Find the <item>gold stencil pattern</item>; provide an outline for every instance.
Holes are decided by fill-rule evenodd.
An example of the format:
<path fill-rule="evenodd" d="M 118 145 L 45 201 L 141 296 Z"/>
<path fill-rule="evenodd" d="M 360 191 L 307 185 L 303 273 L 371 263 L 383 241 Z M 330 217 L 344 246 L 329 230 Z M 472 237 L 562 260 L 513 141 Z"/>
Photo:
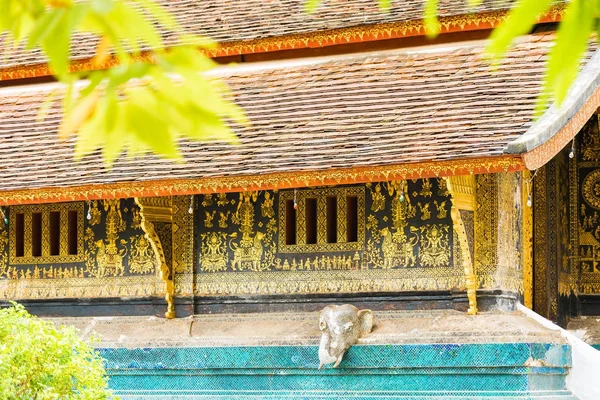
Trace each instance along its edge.
<path fill-rule="evenodd" d="M 138 236 L 134 236 L 130 241 L 129 268 L 130 273 L 143 274 L 153 273 L 156 267 L 157 261 L 156 257 L 148 239 L 143 234 Z"/>
<path fill-rule="evenodd" d="M 421 290 L 446 290 L 450 288 L 464 288 L 464 276 L 451 267 L 434 269 L 418 268 L 376 270 L 363 269 L 344 271 L 282 271 L 275 274 L 271 272 L 250 272 L 234 273 L 222 272 L 211 274 L 195 274 L 195 280 L 196 294 L 202 296 L 222 296 L 247 294 L 252 295 L 279 294 L 327 293 L 391 292 Z"/>
<path fill-rule="evenodd" d="M 521 180 L 522 184 L 521 190 L 522 190 L 521 202 L 523 209 L 522 242 L 522 249 L 523 259 L 522 257 L 523 273 L 524 305 L 533 310 L 533 208 L 531 202 L 532 181 L 530 181 L 532 174 L 528 171 L 523 171 Z M 529 200 L 530 204 L 526 204 Z"/>
<path fill-rule="evenodd" d="M 571 206 L 571 213 L 575 215 L 576 226 L 571 229 L 571 245 L 578 249 L 576 261 L 577 265 L 576 272 L 571 271 L 571 280 L 569 289 L 576 286 L 577 277 L 580 281 L 578 291 L 583 294 L 600 294 L 600 139 L 599 118 L 595 114 L 583 129 L 581 140 L 581 148 L 575 154 L 582 159 L 578 160 L 576 156 L 571 162 L 573 172 L 570 178 L 571 186 L 575 187 L 571 193 L 571 202 L 573 197 L 582 201 Z M 561 285 L 562 292 L 566 290 L 564 281 Z M 573 191 L 579 192 L 580 196 L 574 196 Z"/>
<path fill-rule="evenodd" d="M 87 260 L 86 264 L 88 273 L 93 277 L 122 276 L 125 274 L 125 268 L 123 260 L 127 251 L 125 239 L 119 239 L 119 234 L 126 229 L 126 225 L 123 219 L 120 204 L 120 200 L 104 200 L 103 203 L 106 214 L 105 226 L 106 238 L 99 240 L 94 240 L 93 232 L 89 227 L 86 233 L 86 238 L 88 245 L 86 251 Z"/>
<path fill-rule="evenodd" d="M 578 213 L 579 209 L 578 182 L 578 161 L 579 147 L 576 141 L 574 141 L 575 149 L 574 157 L 569 159 L 569 245 L 569 266 L 571 275 L 569 285 L 569 293 L 578 294 L 577 282 L 580 278 L 579 269 L 579 265 L 577 257 L 579 246 L 579 218 Z"/>
<path fill-rule="evenodd" d="M 194 240 L 190 240 L 194 237 L 193 218 L 193 213 L 189 213 L 191 198 L 187 196 L 175 196 L 172 201 L 173 213 L 173 225 L 172 230 L 173 238 L 173 269 L 175 272 L 175 294 L 189 296 L 193 294 L 194 290 L 193 286 L 194 258 Z"/>
<path fill-rule="evenodd" d="M 231 222 L 228 228 L 220 228 L 215 224 L 210 230 L 205 227 L 201 215 L 197 218 L 200 273 L 186 275 L 186 279 L 194 278 L 194 293 L 199 296 L 210 296 L 352 292 L 460 289 L 465 287 L 465 280 L 461 268 L 453 265 L 449 193 L 445 185 L 439 185 L 438 179 L 432 179 L 422 188 L 422 180 L 382 182 L 358 186 L 317 188 L 302 190 L 275 192 L 245 192 L 223 196 L 221 204 L 216 204 L 205 196 L 199 199 L 199 215 L 217 210 L 217 214 L 231 211 Z M 349 250 L 342 240 L 346 240 L 346 200 L 349 196 L 357 199 L 358 244 L 353 243 Z M 285 245 L 286 204 L 292 204 L 294 197 L 298 205 L 296 212 L 297 245 Z M 339 243 L 327 243 L 327 197 L 335 197 L 337 208 L 337 238 Z M 306 199 L 314 199 L 316 206 L 316 244 L 306 244 Z M 293 250 L 280 251 L 286 246 L 296 246 Z M 276 208 L 271 213 L 271 200 Z"/>
<path fill-rule="evenodd" d="M 542 315 L 547 315 L 548 305 L 546 282 L 547 278 L 548 261 L 547 252 L 548 248 L 547 237 L 548 228 L 547 223 L 546 204 L 547 200 L 546 191 L 546 168 L 545 166 L 537 170 L 536 176 L 533 182 L 534 186 L 533 204 L 534 208 L 534 272 L 534 310 Z"/>
<path fill-rule="evenodd" d="M 367 229 L 369 233 L 366 255 L 369 268 L 380 268 L 384 269 L 414 267 L 418 263 L 420 268 L 435 267 L 430 269 L 432 274 L 438 274 L 438 267 L 446 267 L 450 266 L 451 254 L 449 239 L 449 225 L 430 223 L 418 226 L 413 226 L 408 222 L 417 216 L 417 209 L 421 210 L 419 221 L 429 221 L 432 217 L 429 208 L 431 202 L 413 205 L 412 194 L 407 181 L 391 181 L 383 185 L 384 192 L 379 184 L 369 186 L 372 204 L 378 204 L 376 207 L 371 207 L 371 212 L 367 217 Z M 391 224 L 377 212 L 381 209 L 380 204 L 391 203 Z M 430 180 L 423 180 L 418 195 L 424 197 L 432 197 Z M 447 209 L 440 214 L 447 216 Z M 445 185 L 442 190 L 446 191 Z"/>
<path fill-rule="evenodd" d="M 479 280 L 479 286 L 483 287 L 493 279 L 498 260 L 497 257 L 497 175 L 493 174 L 476 176 L 476 199 L 475 214 L 474 218 L 475 222 L 474 235 L 476 239 L 474 249 L 474 260 L 475 274 Z"/>

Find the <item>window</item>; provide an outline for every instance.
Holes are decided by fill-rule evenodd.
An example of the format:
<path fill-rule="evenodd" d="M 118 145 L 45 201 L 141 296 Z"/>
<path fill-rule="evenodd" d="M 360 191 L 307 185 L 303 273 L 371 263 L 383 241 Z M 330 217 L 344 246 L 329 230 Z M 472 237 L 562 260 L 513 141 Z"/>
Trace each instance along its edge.
<path fill-rule="evenodd" d="M 18 265 L 78 262 L 84 261 L 83 243 L 84 213 L 84 202 L 54 204 L 14 206 L 10 207 L 9 212 L 10 250 L 10 264 Z"/>
<path fill-rule="evenodd" d="M 297 190 L 295 195 L 297 206 L 294 208 L 294 191 L 280 191 L 279 252 L 286 253 L 340 251 L 363 250 L 365 236 L 364 187 L 354 187 L 343 187 Z"/>

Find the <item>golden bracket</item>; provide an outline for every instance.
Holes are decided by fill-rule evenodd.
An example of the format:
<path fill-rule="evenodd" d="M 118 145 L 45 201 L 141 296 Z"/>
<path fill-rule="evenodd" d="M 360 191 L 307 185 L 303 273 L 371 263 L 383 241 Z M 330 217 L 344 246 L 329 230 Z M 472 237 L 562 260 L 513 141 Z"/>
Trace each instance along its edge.
<path fill-rule="evenodd" d="M 174 271 L 172 265 L 172 256 L 167 260 L 162 242 L 165 240 L 172 240 L 172 234 L 167 237 L 162 238 L 157 231 L 157 224 L 168 224 L 171 230 L 173 223 L 173 206 L 172 197 L 156 197 L 142 198 L 136 197 L 135 202 L 140 208 L 140 213 L 142 220 L 141 225 L 146 237 L 149 241 L 160 266 L 160 277 L 165 283 L 165 298 L 167 302 L 167 310 L 165 313 L 165 318 L 172 319 L 176 317 L 174 302 Z"/>
<path fill-rule="evenodd" d="M 450 191 L 452 198 L 451 216 L 453 223 L 453 228 L 457 235 L 462 253 L 463 266 L 468 300 L 469 302 L 468 315 L 474 315 L 478 313 L 477 304 L 476 293 L 478 285 L 465 226 L 461 216 L 460 210 L 474 211 L 475 207 L 475 178 L 472 174 L 471 176 L 461 176 L 446 178 L 448 190 Z"/>

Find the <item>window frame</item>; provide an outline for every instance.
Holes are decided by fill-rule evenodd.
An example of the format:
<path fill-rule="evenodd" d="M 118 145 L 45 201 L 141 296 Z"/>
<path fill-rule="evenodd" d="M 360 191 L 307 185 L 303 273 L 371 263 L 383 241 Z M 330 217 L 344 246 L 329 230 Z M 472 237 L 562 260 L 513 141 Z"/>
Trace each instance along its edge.
<path fill-rule="evenodd" d="M 25 205 L 11 206 L 9 209 L 9 265 L 28 265 L 81 262 L 85 261 L 84 246 L 84 202 L 72 202 L 70 203 L 63 203 L 32 205 Z M 35 213 L 42 213 L 42 255 L 35 258 L 32 254 L 32 215 Z M 59 222 L 60 232 L 59 255 L 50 255 L 50 212 L 60 212 Z M 68 237 L 68 218 L 70 211 L 77 211 L 77 254 L 69 254 Z M 16 256 L 16 214 L 24 214 L 24 255 L 21 257 Z"/>
<path fill-rule="evenodd" d="M 294 199 L 294 190 L 279 191 L 279 226 L 278 253 L 309 253 L 364 250 L 365 242 L 365 186 L 352 186 L 350 187 L 339 187 L 308 189 L 300 189 L 296 191 L 297 208 L 296 213 L 296 244 L 286 244 L 286 205 L 288 201 Z M 305 215 L 307 198 L 317 198 L 317 244 L 306 244 L 306 226 Z M 346 228 L 347 222 L 346 217 L 347 211 L 346 200 L 349 195 L 357 198 L 357 217 L 358 233 L 356 242 L 347 242 Z M 337 243 L 327 243 L 327 197 L 337 196 Z"/>

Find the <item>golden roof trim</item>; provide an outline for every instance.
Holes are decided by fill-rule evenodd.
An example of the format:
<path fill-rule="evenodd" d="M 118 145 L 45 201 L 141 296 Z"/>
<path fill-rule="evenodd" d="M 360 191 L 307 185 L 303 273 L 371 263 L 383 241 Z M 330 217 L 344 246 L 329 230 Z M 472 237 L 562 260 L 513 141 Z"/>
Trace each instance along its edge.
<path fill-rule="evenodd" d="M 550 161 L 555 156 L 578 134 L 590 118 L 600 107 L 600 87 L 597 87 L 591 96 L 587 99 L 585 103 L 561 129 L 549 139 L 545 142 L 522 155 L 524 162 L 528 170 L 535 170 L 541 167 Z"/>
<path fill-rule="evenodd" d="M 397 165 L 314 171 L 290 172 L 260 175 L 178 180 L 164 181 L 128 182 L 68 187 L 17 190 L 0 192 L 0 205 L 33 204 L 104 199 L 182 195 L 203 194 L 223 192 L 236 192 L 254 190 L 267 190 L 360 183 L 405 179 L 427 178 L 500 172 L 508 172 L 524 170 L 525 166 L 520 156 L 501 156 L 436 162 L 413 163 Z"/>
<path fill-rule="evenodd" d="M 318 48 L 327 46 L 420 36 L 425 34 L 424 24 L 422 20 L 412 20 L 359 26 L 298 34 L 294 34 L 246 41 L 223 42 L 215 49 L 205 51 L 208 56 L 217 57 L 311 48 Z M 439 18 L 441 33 L 482 30 L 497 27 L 506 17 L 510 10 L 503 10 L 481 13 L 442 17 Z M 20 65 L 12 67 L 0 68 L 0 80 L 25 79 L 52 75 L 47 63 L 30 65 Z M 119 63 L 116 58 L 112 57 L 107 61 L 99 65 L 89 58 L 72 61 L 70 68 L 72 72 L 87 71 L 113 67 Z M 538 23 L 556 22 L 560 21 L 567 4 L 558 4 L 553 6 L 543 15 L 538 19 Z M 149 60 L 153 57 L 151 51 L 142 54 L 139 58 L 143 60 Z"/>

